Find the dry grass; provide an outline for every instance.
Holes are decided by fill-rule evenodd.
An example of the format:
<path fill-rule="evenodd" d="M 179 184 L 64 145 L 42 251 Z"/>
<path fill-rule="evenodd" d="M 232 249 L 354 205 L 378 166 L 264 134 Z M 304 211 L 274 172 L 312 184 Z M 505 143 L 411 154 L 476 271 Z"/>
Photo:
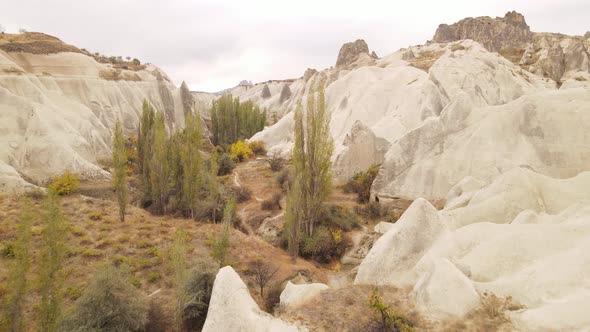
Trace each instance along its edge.
<path fill-rule="evenodd" d="M 521 59 L 525 52 L 525 49 L 521 48 L 506 48 L 499 51 L 499 54 L 510 61 L 515 64 L 519 64 Z"/>
<path fill-rule="evenodd" d="M 106 80 L 117 81 L 121 80 L 128 81 L 141 81 L 141 79 L 138 74 L 134 73 L 131 73 L 121 72 L 121 70 L 115 69 L 111 69 L 107 70 L 101 70 L 99 73 L 99 77 Z"/>
<path fill-rule="evenodd" d="M 410 66 L 423 70 L 427 72 L 430 68 L 441 56 L 445 54 L 444 50 L 439 51 L 423 51 L 419 53 L 416 57 L 408 61 Z"/>
<path fill-rule="evenodd" d="M 186 260 L 189 267 L 197 266 L 199 259 L 208 259 L 210 250 L 205 240 L 221 231 L 221 226 L 184 219 L 155 216 L 133 206 L 127 206 L 128 215 L 125 223 L 119 222 L 116 202 L 85 197 L 79 194 L 62 197 L 60 204 L 68 225 L 67 243 L 68 255 L 64 264 L 64 290 L 83 290 L 101 263 L 128 264 L 133 272 L 134 282 L 146 296 L 159 289 L 162 291 L 153 299 L 162 305 L 164 315 L 170 319 L 174 294 L 172 270 L 167 263 L 168 250 L 177 228 L 183 227 L 191 238 Z M 298 271 L 305 271 L 316 280 L 325 282 L 326 276 L 317 266 L 304 260 L 298 260 L 295 265 L 291 265 L 289 256 L 282 250 L 274 247 L 259 239 L 247 236 L 238 231 L 233 231 L 231 237 L 230 261 L 234 262 L 234 268 L 240 273 L 247 284 L 254 286 L 253 278 L 244 274 L 245 268 L 256 256 L 275 263 L 280 269 L 274 280 L 284 280 Z M 17 197 L 1 196 L 0 201 L 0 248 L 6 243 L 14 240 L 21 204 Z M 33 226 L 33 251 L 35 255 L 29 278 L 34 282 L 39 259 L 38 255 L 42 228 L 41 218 L 37 218 Z M 35 323 L 34 305 L 38 303 L 38 296 L 33 286 L 27 295 L 25 313 L 28 318 L 27 328 L 32 328 Z M 5 285 L 11 261 L 9 258 L 0 258 L 0 285 Z M 72 305 L 75 296 L 65 295 L 64 304 L 66 308 Z M 254 287 L 250 292 L 262 307 L 263 302 Z M 42 211 L 42 200 L 34 200 L 33 210 Z M 5 292 L 4 288 L 0 286 L 0 293 Z"/>
<path fill-rule="evenodd" d="M 513 302 L 511 297 L 499 297 L 491 293 L 486 293 L 481 294 L 481 301 L 480 306 L 475 309 L 471 312 L 462 320 L 447 323 L 440 329 L 446 331 L 456 331 L 463 330 L 488 332 L 497 331 L 512 331 L 513 329 L 510 318 L 507 314 L 508 311 L 514 311 L 523 309 L 523 306 Z"/>
<path fill-rule="evenodd" d="M 81 50 L 74 46 L 66 44 L 59 39 L 58 38 L 41 33 L 33 32 L 28 32 L 21 34 L 0 34 L 0 49 L 6 52 L 22 52 L 34 54 L 52 54 L 64 52 L 84 53 Z"/>

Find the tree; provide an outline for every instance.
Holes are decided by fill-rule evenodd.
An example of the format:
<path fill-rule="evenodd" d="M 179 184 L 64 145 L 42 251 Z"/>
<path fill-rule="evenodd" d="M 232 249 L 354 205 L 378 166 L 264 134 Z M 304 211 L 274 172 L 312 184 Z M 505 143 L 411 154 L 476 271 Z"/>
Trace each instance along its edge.
<path fill-rule="evenodd" d="M 105 264 L 95 275 L 93 279 L 82 295 L 76 302 L 72 311 L 66 315 L 61 331 L 140 331 L 148 321 L 148 306 L 145 300 L 145 296 L 130 283 L 131 277 L 129 271 Z"/>
<path fill-rule="evenodd" d="M 187 331 L 200 331 L 204 324 L 206 318 L 214 281 L 215 279 L 215 275 L 212 271 L 205 269 L 207 270 L 194 270 L 189 276 L 184 288 L 184 293 L 187 294 L 183 312 L 183 318 L 184 326 Z"/>
<path fill-rule="evenodd" d="M 42 232 L 41 264 L 39 276 L 39 290 L 41 297 L 39 308 L 38 330 L 42 331 L 57 332 L 57 322 L 60 315 L 60 303 L 61 305 L 60 293 L 62 282 L 61 270 L 65 254 L 65 242 L 66 231 L 65 222 L 61 212 L 57 195 L 55 192 L 50 191 L 44 203 L 45 214 L 44 219 L 45 226 Z"/>
<path fill-rule="evenodd" d="M 318 223 L 322 204 L 329 194 L 331 187 L 331 158 L 333 151 L 333 141 L 329 129 L 330 114 L 326 113 L 324 91 L 320 81 L 318 91 L 311 90 L 308 96 L 305 126 L 303 118 L 302 106 L 298 103 L 294 116 L 294 146 L 292 152 L 292 160 L 295 171 L 293 185 L 289 190 L 286 217 L 286 227 L 290 254 L 294 260 L 299 250 L 300 233 L 301 229 L 309 237 L 313 236 L 314 228 Z"/>
<path fill-rule="evenodd" d="M 209 164 L 208 188 L 209 198 L 213 205 L 212 218 L 213 223 L 217 223 L 217 207 L 219 203 L 220 197 L 217 180 L 217 175 L 219 171 L 217 160 L 218 157 L 216 153 L 212 153 L 210 157 Z"/>
<path fill-rule="evenodd" d="M 202 160 L 200 151 L 203 132 L 200 119 L 195 115 L 190 113 L 186 115 L 186 124 L 183 137 L 184 138 L 181 150 L 181 158 L 183 173 L 183 193 L 187 206 L 190 211 L 191 219 L 195 217 L 195 210 L 199 202 L 199 195 L 202 185 Z"/>
<path fill-rule="evenodd" d="M 115 125 L 115 131 L 112 145 L 113 147 L 112 154 L 114 173 L 114 188 L 116 192 L 119 208 L 119 214 L 121 222 L 125 222 L 125 215 L 127 200 L 127 188 L 126 184 L 127 164 L 127 156 L 124 133 L 118 120 Z"/>
<path fill-rule="evenodd" d="M 168 143 L 164 121 L 163 113 L 157 113 L 154 122 L 152 151 L 150 161 L 150 177 L 152 196 L 152 201 L 155 205 L 156 209 L 159 213 L 166 214 L 167 210 L 167 205 L 169 194 L 169 172 L 168 149 Z"/>
<path fill-rule="evenodd" d="M 14 246 L 14 261 L 10 269 L 7 289 L 8 291 L 4 298 L 0 320 L 0 330 L 5 331 L 16 332 L 24 330 L 23 323 L 23 315 L 22 308 L 27 287 L 26 275 L 31 266 L 31 260 L 30 249 L 32 234 L 31 229 L 34 217 L 33 212 L 33 208 L 29 199 L 23 197 L 20 219 L 17 229 L 17 237 Z"/>
<path fill-rule="evenodd" d="M 278 272 L 279 268 L 272 265 L 268 263 L 263 261 L 261 257 L 257 257 L 252 264 L 254 275 L 255 281 L 259 287 L 260 291 L 261 297 L 264 298 L 264 288 L 267 284 L 274 276 Z"/>
<path fill-rule="evenodd" d="M 211 243 L 212 248 L 211 255 L 214 260 L 218 263 L 220 268 L 227 265 L 227 256 L 229 252 L 230 246 L 230 231 L 232 227 L 233 219 L 235 215 L 236 209 L 236 204 L 234 196 L 230 196 L 224 210 L 223 225 L 222 231 L 219 237 L 212 240 Z"/>
<path fill-rule="evenodd" d="M 151 200 L 151 186 L 150 157 L 152 154 L 153 134 L 153 129 L 155 118 L 155 111 L 151 105 L 147 100 L 144 99 L 142 109 L 142 116 L 140 121 L 138 137 L 138 153 L 139 167 L 142 174 L 144 197 L 144 201 L 148 201 Z"/>
<path fill-rule="evenodd" d="M 175 277 L 176 299 L 175 314 L 177 330 L 180 330 L 182 325 L 184 308 L 185 309 L 189 294 L 187 294 L 184 288 L 187 281 L 187 274 L 185 256 L 186 258 L 187 248 L 188 233 L 183 229 L 181 228 L 176 231 L 170 253 L 171 262 Z"/>

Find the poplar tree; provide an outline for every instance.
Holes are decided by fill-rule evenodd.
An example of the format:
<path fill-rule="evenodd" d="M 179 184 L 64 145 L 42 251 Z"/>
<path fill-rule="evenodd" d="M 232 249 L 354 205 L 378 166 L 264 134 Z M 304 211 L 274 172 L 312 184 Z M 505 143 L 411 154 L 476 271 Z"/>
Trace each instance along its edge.
<path fill-rule="evenodd" d="M 162 214 L 166 214 L 167 210 L 167 203 L 169 195 L 169 177 L 168 144 L 164 119 L 162 113 L 157 113 L 154 121 L 153 134 L 153 144 L 151 148 L 150 171 L 150 177 L 152 197 L 152 201 L 155 205 L 157 210 Z"/>
<path fill-rule="evenodd" d="M 127 200 L 127 188 L 126 184 L 127 162 L 127 155 L 125 143 L 125 138 L 119 121 L 117 121 L 115 125 L 115 129 L 112 147 L 114 174 L 114 188 L 116 192 L 119 208 L 119 214 L 121 222 L 125 222 L 125 215 Z"/>
<path fill-rule="evenodd" d="M 212 153 L 210 157 L 209 173 L 208 182 L 208 187 L 209 201 L 213 202 L 212 219 L 213 223 L 217 223 L 217 207 L 219 203 L 219 198 L 220 198 L 218 186 L 217 182 L 218 166 L 218 162 L 217 160 L 218 156 L 216 153 Z"/>
<path fill-rule="evenodd" d="M 180 331 L 183 323 L 183 311 L 188 300 L 189 294 L 187 294 L 184 288 L 187 282 L 188 277 L 185 258 L 187 251 L 187 246 L 188 234 L 182 227 L 176 231 L 170 253 L 171 262 L 174 273 L 175 279 L 176 296 L 175 315 L 176 329 Z"/>
<path fill-rule="evenodd" d="M 190 211 L 191 218 L 195 218 L 195 210 L 199 202 L 199 195 L 202 185 L 201 176 L 202 178 L 202 161 L 200 151 L 203 132 L 200 120 L 195 114 L 187 114 L 185 122 L 186 126 L 184 131 L 182 148 L 181 149 L 181 158 L 183 173 L 183 193 L 187 206 Z"/>
<path fill-rule="evenodd" d="M 139 127 L 138 142 L 138 153 L 139 167 L 142 174 L 144 196 L 144 200 L 150 200 L 152 195 L 151 191 L 150 158 L 152 154 L 153 134 L 153 129 L 155 118 L 155 111 L 151 105 L 147 100 L 144 100 L 142 110 L 142 115 Z"/>
<path fill-rule="evenodd" d="M 300 103 L 296 108 L 294 116 L 294 132 L 295 140 L 292 155 L 293 163 L 295 170 L 294 191 L 291 196 L 296 196 L 290 200 L 299 205 L 293 227 L 301 228 L 309 236 L 313 236 L 314 228 L 319 221 L 319 214 L 322 205 L 331 190 L 331 158 L 333 151 L 333 140 L 330 133 L 329 126 L 330 118 L 325 108 L 324 85 L 320 81 L 318 92 L 311 89 L 307 99 L 306 120 L 304 125 L 302 110 Z"/>
<path fill-rule="evenodd" d="M 17 228 L 17 235 L 14 247 L 15 259 L 10 269 L 7 290 L 8 291 L 3 300 L 3 310 L 0 317 L 0 330 L 5 331 L 16 332 L 24 330 L 22 308 L 27 288 L 27 281 L 26 276 L 31 266 L 31 257 L 30 250 L 32 233 L 31 229 L 34 217 L 33 212 L 33 208 L 30 200 L 24 197 L 21 202 L 22 206 L 19 222 Z"/>
<path fill-rule="evenodd" d="M 64 218 L 62 216 L 57 194 L 50 191 L 45 201 L 45 213 L 44 220 L 45 226 L 42 233 L 41 262 L 39 277 L 39 288 L 41 299 L 39 307 L 38 330 L 50 332 L 57 331 L 57 323 L 60 316 L 60 306 L 61 302 L 60 293 L 62 282 L 61 272 L 65 253 L 65 242 L 66 230 Z"/>

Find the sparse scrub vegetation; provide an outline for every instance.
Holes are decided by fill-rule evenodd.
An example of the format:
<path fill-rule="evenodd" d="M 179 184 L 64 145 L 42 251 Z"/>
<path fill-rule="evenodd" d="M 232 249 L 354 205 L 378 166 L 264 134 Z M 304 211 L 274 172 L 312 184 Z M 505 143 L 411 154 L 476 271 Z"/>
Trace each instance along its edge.
<path fill-rule="evenodd" d="M 67 195 L 72 193 L 79 188 L 80 184 L 78 175 L 73 173 L 68 170 L 66 170 L 63 175 L 56 177 L 51 183 L 48 188 L 52 191 L 59 195 Z"/>
<path fill-rule="evenodd" d="M 401 332 L 413 332 L 414 330 L 411 322 L 401 314 L 392 309 L 383 301 L 378 289 L 374 288 L 371 293 L 367 302 L 368 305 L 376 316 L 375 320 L 366 330 Z M 376 327 L 371 328 L 371 325 Z"/>
<path fill-rule="evenodd" d="M 278 172 L 282 170 L 285 162 L 283 158 L 277 153 L 275 153 L 277 152 L 273 153 L 269 159 L 269 161 L 270 167 L 273 172 Z"/>
<path fill-rule="evenodd" d="M 362 204 L 367 203 L 370 198 L 370 189 L 374 180 L 376 177 L 379 170 L 379 165 L 372 165 L 367 171 L 355 173 L 352 177 L 344 186 L 344 192 L 355 192 L 358 196 L 358 202 Z"/>
<path fill-rule="evenodd" d="M 262 156 L 266 154 L 266 150 L 264 142 L 260 141 L 253 141 L 248 143 L 249 148 L 250 148 L 254 155 Z"/>

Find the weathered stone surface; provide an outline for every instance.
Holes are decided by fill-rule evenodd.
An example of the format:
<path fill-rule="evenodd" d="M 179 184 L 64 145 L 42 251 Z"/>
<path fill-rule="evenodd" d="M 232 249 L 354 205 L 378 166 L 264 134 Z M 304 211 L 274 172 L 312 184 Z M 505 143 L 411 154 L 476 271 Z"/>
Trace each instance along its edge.
<path fill-rule="evenodd" d="M 318 295 L 323 290 L 329 289 L 329 286 L 321 283 L 303 284 L 298 285 L 294 284 L 290 281 L 288 281 L 283 291 L 280 295 L 280 305 L 285 308 L 293 308 L 305 303 L 307 301 Z"/>
<path fill-rule="evenodd" d="M 475 40 L 491 51 L 497 52 L 505 48 L 517 47 L 524 48 L 532 39 L 532 34 L 530 29 L 525 20 L 524 16 L 514 11 L 508 13 L 503 17 L 492 18 L 488 17 L 466 18 L 458 22 L 451 25 L 441 24 L 438 28 L 432 40 L 434 43 L 444 43 L 467 39 Z"/>
<path fill-rule="evenodd" d="M 251 332 L 265 331 L 269 332 L 276 331 L 305 331 L 293 325 L 289 324 L 262 311 L 250 295 L 247 287 L 236 272 L 229 265 L 219 270 L 214 283 L 210 301 L 206 320 L 202 331 L 207 332 L 238 331 Z"/>
<path fill-rule="evenodd" d="M 336 64 L 336 67 L 339 67 L 349 65 L 353 63 L 358 59 L 360 54 L 369 54 L 369 51 L 367 43 L 363 39 L 359 39 L 354 42 L 346 43 L 342 46 L 339 52 Z"/>

